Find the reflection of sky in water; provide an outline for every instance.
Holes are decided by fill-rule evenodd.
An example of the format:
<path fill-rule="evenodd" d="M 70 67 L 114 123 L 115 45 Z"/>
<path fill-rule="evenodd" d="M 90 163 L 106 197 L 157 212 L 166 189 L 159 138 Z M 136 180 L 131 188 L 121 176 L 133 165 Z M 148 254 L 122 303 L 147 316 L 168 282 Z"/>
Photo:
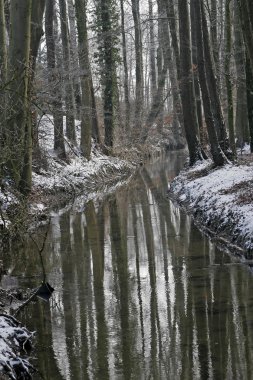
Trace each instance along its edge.
<path fill-rule="evenodd" d="M 48 379 L 142 379 L 242 379 L 253 378 L 252 344 L 253 336 L 252 331 L 253 309 L 252 276 L 245 267 L 235 263 L 227 256 L 217 250 L 194 226 L 190 219 L 162 194 L 166 194 L 166 189 L 160 188 L 158 171 L 153 174 L 151 166 L 146 173 L 135 180 L 131 189 L 122 190 L 101 204 L 90 205 L 89 212 L 55 215 L 52 219 L 50 237 L 45 254 L 48 278 L 56 290 L 51 305 L 51 340 L 47 343 L 52 345 L 57 371 L 46 359 L 40 369 L 47 372 Z M 43 324 L 39 323 L 43 316 L 36 312 L 33 320 L 38 322 L 39 334 L 43 334 Z M 162 167 L 168 171 L 163 173 L 168 177 L 172 177 L 169 162 Z M 62 227 L 65 235 L 61 234 Z"/>

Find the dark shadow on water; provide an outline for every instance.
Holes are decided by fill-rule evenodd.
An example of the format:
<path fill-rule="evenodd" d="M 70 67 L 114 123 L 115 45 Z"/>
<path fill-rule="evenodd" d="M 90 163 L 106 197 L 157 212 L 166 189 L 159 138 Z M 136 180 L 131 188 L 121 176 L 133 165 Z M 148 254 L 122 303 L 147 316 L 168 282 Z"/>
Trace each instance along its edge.
<path fill-rule="evenodd" d="M 217 250 L 208 239 L 198 231 L 189 217 L 175 206 L 167 197 L 167 186 L 183 164 L 183 160 L 172 154 L 162 161 L 151 164 L 144 168 L 131 184 L 108 197 L 103 201 L 89 202 L 82 212 L 62 211 L 54 215 L 44 256 L 47 278 L 55 289 L 53 296 L 49 303 L 38 301 L 23 311 L 22 317 L 29 327 L 37 330 L 37 364 L 45 380 L 70 379 L 76 380 L 91 379 L 183 379 L 187 380 L 204 379 L 253 379 L 253 307 L 253 275 L 242 265 L 235 265 L 229 256 Z M 32 287 L 37 280 L 31 274 L 40 274 L 39 262 L 30 244 L 16 255 L 14 262 L 10 262 L 11 274 L 18 277 L 21 282 Z"/>

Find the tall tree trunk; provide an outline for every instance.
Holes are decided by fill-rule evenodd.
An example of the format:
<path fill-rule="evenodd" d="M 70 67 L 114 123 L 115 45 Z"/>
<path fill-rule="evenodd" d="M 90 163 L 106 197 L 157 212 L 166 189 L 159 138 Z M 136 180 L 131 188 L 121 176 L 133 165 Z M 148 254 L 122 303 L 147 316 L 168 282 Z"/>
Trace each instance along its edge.
<path fill-rule="evenodd" d="M 136 75 L 136 85 L 135 118 L 136 122 L 137 134 L 139 134 L 141 130 L 142 122 L 143 107 L 144 97 L 143 92 L 144 88 L 143 69 L 143 62 L 142 41 L 142 37 L 140 17 L 139 0 L 131 0 L 132 6 L 132 12 L 134 21 L 135 43 L 135 47 L 136 69 L 135 67 Z"/>
<path fill-rule="evenodd" d="M 61 95 L 61 83 L 59 77 L 59 73 L 56 66 L 56 57 L 55 42 L 54 23 L 55 1 L 51 0 L 46 0 L 45 26 L 45 30 L 47 51 L 48 81 L 50 93 L 52 108 L 53 121 L 54 129 L 54 150 L 57 151 L 59 158 L 66 159 L 65 145 L 64 143 L 63 120 L 62 110 Z"/>
<path fill-rule="evenodd" d="M 251 67 L 252 73 L 253 71 L 253 17 L 252 4 L 251 0 L 238 0 L 240 11 L 242 26 L 244 37 L 245 42 L 248 56 L 249 56 Z"/>
<path fill-rule="evenodd" d="M 194 83 L 194 87 L 196 103 L 196 107 L 198 120 L 199 134 L 200 141 L 202 142 L 204 133 L 203 132 L 202 110 L 202 105 L 201 98 L 199 81 L 197 67 L 197 53 L 196 32 L 197 34 L 196 26 L 195 13 L 193 3 L 192 1 L 190 4 L 190 8 L 191 30 L 191 34 L 192 52 L 193 74 Z"/>
<path fill-rule="evenodd" d="M 166 4 L 167 14 L 170 30 L 172 41 L 173 52 L 174 52 L 176 63 L 177 72 L 178 76 L 178 80 L 180 80 L 180 75 L 181 71 L 180 66 L 180 56 L 177 31 L 178 30 L 177 19 L 175 12 L 174 3 L 174 1 L 173 0 L 166 0 Z M 180 7 L 180 4 L 178 4 L 178 7 Z"/>
<path fill-rule="evenodd" d="M 31 73 L 29 77 L 28 97 L 29 107 L 29 113 L 27 116 L 27 121 L 25 131 L 25 149 L 23 169 L 21 174 L 20 187 L 26 191 L 26 192 L 30 192 L 31 188 L 32 178 L 32 156 L 33 140 L 32 136 L 37 136 L 37 111 L 34 106 L 31 106 L 31 100 L 33 96 L 33 83 L 35 75 L 36 66 L 36 62 L 41 38 L 44 33 L 42 26 L 43 19 L 45 8 L 45 0 L 37 0 L 36 2 L 32 0 L 31 21 L 31 28 L 30 51 L 30 59 Z"/>
<path fill-rule="evenodd" d="M 86 4 L 86 0 L 76 0 L 76 15 L 78 35 L 79 55 L 80 66 L 82 75 L 81 76 L 82 97 L 81 138 L 81 149 L 84 155 L 88 159 L 90 159 L 91 149 L 92 121 L 92 88 L 91 73 L 89 59 L 89 50 L 88 43 L 87 26 L 86 11 L 87 13 Z"/>
<path fill-rule="evenodd" d="M 11 176 L 17 188 L 19 188 L 20 184 L 21 175 L 23 168 L 25 149 L 25 134 L 27 122 L 29 121 L 28 98 L 29 70 L 30 47 L 31 33 L 30 34 L 32 0 L 12 0 L 11 4 L 10 15 L 11 20 L 10 27 L 9 59 L 8 78 L 9 83 L 8 102 L 9 107 L 8 118 L 8 132 L 7 136 L 8 156 L 8 164 Z M 22 192 L 26 192 L 30 185 L 28 182 L 25 187 L 20 189 Z"/>
<path fill-rule="evenodd" d="M 102 1 L 100 5 L 101 9 L 101 18 L 103 41 L 103 45 L 104 81 L 104 116 L 105 138 L 104 140 L 105 144 L 105 151 L 108 155 L 110 153 L 113 147 L 114 143 L 114 136 L 116 120 L 115 114 L 116 112 L 117 96 L 118 92 L 117 87 L 116 64 L 114 51 L 115 47 L 114 37 L 113 32 L 113 21 L 111 15 L 111 11 L 110 2 L 106 2 Z"/>
<path fill-rule="evenodd" d="M 78 50 L 77 41 L 76 24 L 75 19 L 76 21 L 75 8 L 72 0 L 68 0 L 68 16 L 70 32 L 70 49 L 71 57 L 70 57 L 72 77 L 75 101 L 76 117 L 78 120 L 81 116 L 81 86 L 79 74 L 79 65 Z"/>
<path fill-rule="evenodd" d="M 245 48 L 242 33 L 237 0 L 234 0 L 234 45 L 235 43 L 234 55 L 236 68 L 237 82 L 236 110 L 236 115 L 235 126 L 237 139 L 237 143 L 239 147 L 243 147 L 246 142 L 249 142 L 249 133 L 248 122 L 247 103 L 246 81 L 245 64 Z"/>
<path fill-rule="evenodd" d="M 225 69 L 226 82 L 227 98 L 227 108 L 228 120 L 229 136 L 230 146 L 235 157 L 236 155 L 235 137 L 234 128 L 234 122 L 233 99 L 233 92 L 231 76 L 230 62 L 231 58 L 231 47 L 232 43 L 231 34 L 231 12 L 230 10 L 231 0 L 226 0 L 225 8 L 226 28 L 226 46 Z"/>
<path fill-rule="evenodd" d="M 0 0 L 0 110 L 1 114 L 0 119 L 0 147 L 1 151 L 0 158 L 0 180 L 1 178 L 2 164 L 6 159 L 4 151 L 5 150 L 4 145 L 4 132 L 6 120 L 6 109 L 5 92 L 5 88 L 7 80 L 7 57 L 6 34 L 6 26 L 5 21 L 4 4 L 4 0 Z"/>
<path fill-rule="evenodd" d="M 205 12 L 204 7 L 202 2 L 201 4 L 202 21 L 203 37 L 203 42 L 205 65 L 206 69 L 205 70 L 209 93 L 210 93 L 210 98 L 215 128 L 219 143 L 223 151 L 227 156 L 231 155 L 229 147 L 228 138 L 223 115 L 220 98 L 218 90 L 218 85 L 216 76 L 215 67 L 210 44 L 209 34 Z M 197 20 L 195 20 L 195 25 L 197 25 Z"/>
<path fill-rule="evenodd" d="M 125 115 L 125 129 L 128 134 L 129 132 L 130 112 L 130 104 L 129 83 L 128 67 L 127 56 L 126 36 L 125 31 L 125 17 L 124 4 L 124 0 L 120 0 L 121 10 L 121 25 L 122 45 L 123 60 L 124 72 L 124 85 Z"/>
<path fill-rule="evenodd" d="M 216 73 L 217 75 L 218 70 L 219 60 L 219 56 L 218 37 L 218 27 L 217 29 L 218 21 L 217 2 L 217 0 L 211 0 L 211 7 L 210 22 L 211 42 L 212 49 L 214 60 Z M 217 82 L 219 82 L 218 78 L 217 77 Z"/>
<path fill-rule="evenodd" d="M 4 4 L 4 0 L 0 0 L 0 73 L 1 87 L 5 85 L 7 78 L 7 55 L 6 36 L 6 25 L 5 21 Z M 3 90 L 3 88 L 1 88 L 1 93 Z"/>
<path fill-rule="evenodd" d="M 247 53 L 246 54 L 246 69 L 245 67 L 246 75 L 246 80 L 247 96 L 247 100 L 248 120 L 249 124 L 250 140 L 250 149 L 252 154 L 253 152 L 253 76 L 251 68 L 251 64 L 250 59 Z"/>
<path fill-rule="evenodd" d="M 194 5 L 195 15 L 196 19 L 201 21 L 197 24 L 196 37 L 197 46 L 198 62 L 198 67 L 200 83 L 202 95 L 203 105 L 205 115 L 205 119 L 208 133 L 211 150 L 211 152 L 215 165 L 219 166 L 224 164 L 227 162 L 226 158 L 221 149 L 218 140 L 215 128 L 212 112 L 209 90 L 207 84 L 206 72 L 204 52 L 203 39 L 203 34 L 204 32 L 202 26 L 202 17 L 201 0 L 192 0 Z"/>
<path fill-rule="evenodd" d="M 142 142 L 145 142 L 148 136 L 148 132 L 155 120 L 159 117 L 158 126 L 161 133 L 161 129 L 163 122 L 163 118 L 164 98 L 163 100 L 164 89 L 166 81 L 168 68 L 171 61 L 172 60 L 171 51 L 169 48 L 170 44 L 170 39 L 168 25 L 168 21 L 166 15 L 166 10 L 163 0 L 157 0 L 158 8 L 158 33 L 159 45 L 157 51 L 158 82 L 158 85 L 152 100 L 151 108 L 148 115 L 145 125 L 145 127 L 142 132 Z"/>
<path fill-rule="evenodd" d="M 67 18 L 66 0 L 59 0 L 60 15 L 61 27 L 61 32 L 63 52 L 64 81 L 65 89 L 65 98 L 66 120 L 66 135 L 72 143 L 76 143 L 75 119 L 74 118 L 75 112 L 75 108 L 73 84 L 71 76 L 70 67 L 70 49 L 69 32 Z"/>
<path fill-rule="evenodd" d="M 201 149 L 198 138 L 198 122 L 195 103 L 192 68 L 192 62 L 189 19 L 188 2 L 187 0 L 181 0 L 178 5 L 179 19 L 180 52 L 180 76 L 181 80 L 180 84 L 184 123 L 185 133 L 189 151 L 190 161 L 190 165 L 193 165 L 197 160 L 202 159 Z"/>
<path fill-rule="evenodd" d="M 155 44 L 154 25 L 153 5 L 153 0 L 149 0 L 148 2 L 149 6 L 149 34 L 150 46 L 149 50 L 150 62 L 150 68 L 151 86 L 151 90 L 152 98 L 155 96 L 157 83 L 156 82 L 156 74 L 155 55 Z"/>

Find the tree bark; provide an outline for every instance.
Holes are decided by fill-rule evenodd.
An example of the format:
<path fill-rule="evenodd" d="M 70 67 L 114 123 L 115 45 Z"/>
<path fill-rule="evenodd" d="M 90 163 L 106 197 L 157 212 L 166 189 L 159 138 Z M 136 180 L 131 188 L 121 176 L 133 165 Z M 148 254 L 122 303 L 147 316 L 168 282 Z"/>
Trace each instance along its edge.
<path fill-rule="evenodd" d="M 239 7 L 240 11 L 242 26 L 244 37 L 245 42 L 248 56 L 250 60 L 251 67 L 252 73 L 253 71 L 253 16 L 252 5 L 251 0 L 238 0 Z"/>
<path fill-rule="evenodd" d="M 78 35 L 79 55 L 79 59 L 81 71 L 82 102 L 81 130 L 81 149 L 84 155 L 88 159 L 90 159 L 91 149 L 92 121 L 93 106 L 92 101 L 92 88 L 91 73 L 89 60 L 89 56 L 88 37 L 87 33 L 86 4 L 86 0 L 76 0 L 76 15 Z M 94 111 L 96 116 L 96 108 Z"/>
<path fill-rule="evenodd" d="M 198 67 L 200 83 L 202 95 L 203 105 L 205 116 L 205 118 L 208 134 L 213 160 L 216 166 L 220 166 L 226 164 L 227 160 L 220 147 L 217 136 L 214 123 L 212 112 L 209 90 L 207 84 L 206 72 L 203 41 L 202 17 L 202 13 L 201 4 L 200 0 L 193 0 L 195 15 L 196 19 L 201 21 L 197 25 L 196 37 L 197 47 Z"/>
<path fill-rule="evenodd" d="M 1 173 L 2 161 L 5 162 L 5 154 L 3 154 L 4 148 L 4 132 L 6 120 L 6 103 L 5 88 L 7 80 L 7 57 L 6 34 L 6 26 L 5 21 L 4 4 L 4 0 L 0 0 L 0 109 L 1 113 L 0 122 L 0 147 L 1 151 L 0 172 L 0 179 L 1 177 Z"/>
<path fill-rule="evenodd" d="M 32 159 L 33 143 L 34 141 L 33 136 L 37 136 L 37 114 L 35 106 L 31 104 L 31 100 L 34 94 L 33 83 L 35 75 L 36 66 L 36 62 L 41 38 L 44 33 L 42 26 L 44 13 L 45 9 L 45 0 L 37 0 L 36 2 L 32 0 L 31 21 L 30 58 L 31 73 L 29 77 L 28 94 L 28 101 L 29 105 L 28 110 L 27 121 L 25 129 L 25 149 L 23 169 L 21 174 L 20 187 L 29 193 L 31 189 L 32 175 Z M 38 143 L 37 138 L 36 141 Z"/>
<path fill-rule="evenodd" d="M 176 63 L 178 78 L 179 81 L 180 79 L 180 74 L 181 73 L 180 66 L 180 55 L 179 48 L 177 31 L 178 29 L 176 14 L 175 15 L 174 1 L 172 0 L 166 0 L 167 15 L 169 24 L 172 41 L 173 52 L 174 52 Z M 178 4 L 179 9 L 180 8 L 180 4 Z"/>
<path fill-rule="evenodd" d="M 30 43 L 31 39 L 31 18 L 32 0 L 11 0 L 10 19 L 11 19 L 10 28 L 9 59 L 8 76 L 9 85 L 8 100 L 9 107 L 8 114 L 8 132 L 7 136 L 8 156 L 8 164 L 11 176 L 16 186 L 20 191 L 25 193 L 29 190 L 31 183 L 27 183 L 20 189 L 20 182 L 24 161 L 25 149 L 30 149 L 31 147 L 25 148 L 25 133 L 27 125 L 29 121 L 29 109 L 28 95 L 29 75 Z"/>
<path fill-rule="evenodd" d="M 218 90 L 218 85 L 216 76 L 215 67 L 210 44 L 209 34 L 205 12 L 204 7 L 202 2 L 201 6 L 203 37 L 204 56 L 206 69 L 205 70 L 208 88 L 210 95 L 210 99 L 216 132 L 218 139 L 219 143 L 223 151 L 227 156 L 231 155 L 225 123 L 222 110 L 220 98 Z M 197 25 L 197 20 L 194 24 Z"/>
<path fill-rule="evenodd" d="M 231 77 L 231 71 L 230 66 L 232 42 L 231 29 L 231 12 L 230 10 L 231 0 L 226 0 L 225 8 L 226 28 L 226 46 L 225 69 L 226 86 L 227 94 L 227 108 L 228 120 L 229 138 L 230 146 L 232 150 L 234 156 L 236 156 L 235 136 L 234 129 L 234 122 L 233 99 L 233 91 Z"/>
<path fill-rule="evenodd" d="M 130 113 L 130 104 L 129 83 L 128 67 L 127 56 L 126 36 L 125 31 L 125 17 L 124 4 L 124 0 L 120 0 L 121 10 L 121 25 L 122 45 L 123 60 L 124 72 L 124 82 L 123 87 L 124 85 L 125 115 L 125 129 L 129 134 Z"/>
<path fill-rule="evenodd" d="M 59 77 L 59 73 L 56 66 L 56 58 L 55 43 L 54 24 L 55 2 L 56 1 L 48 0 L 46 2 L 45 25 L 45 29 L 47 52 L 48 79 L 49 88 L 52 107 L 53 122 L 54 130 L 54 150 L 57 151 L 59 158 L 66 159 L 65 145 L 64 143 L 63 120 L 62 110 L 61 95 L 61 82 Z"/>
<path fill-rule="evenodd" d="M 68 16 L 70 32 L 70 51 L 71 55 L 70 59 L 72 76 L 73 85 L 75 102 L 76 116 L 77 120 L 81 117 L 81 86 L 79 74 L 79 61 L 78 52 L 77 39 L 76 26 L 75 19 L 76 21 L 75 8 L 73 2 L 73 0 L 68 0 Z"/>
<path fill-rule="evenodd" d="M 151 90 L 152 98 L 155 96 L 157 84 L 156 79 L 156 74 L 155 55 L 155 43 L 154 26 L 154 22 L 153 17 L 154 19 L 153 10 L 153 0 L 149 0 L 148 2 L 149 6 L 149 34 L 150 46 L 149 50 L 150 62 L 150 68 L 151 86 Z"/>
<path fill-rule="evenodd" d="M 143 93 L 144 87 L 143 71 L 142 40 L 142 36 L 140 18 L 139 0 L 131 0 L 132 6 L 132 12 L 134 21 L 135 43 L 135 53 L 136 65 L 135 69 L 136 75 L 136 94 L 135 115 L 137 134 L 139 134 L 141 130 L 142 124 L 143 105 L 144 99 Z"/>
<path fill-rule="evenodd" d="M 249 124 L 250 140 L 250 149 L 252 154 L 253 152 L 253 76 L 251 68 L 251 64 L 249 56 L 248 56 L 246 52 L 246 69 L 245 67 L 246 75 L 246 80 L 247 96 L 247 100 L 248 120 Z"/>
<path fill-rule="evenodd" d="M 70 65 L 70 47 L 69 32 L 67 18 L 66 0 L 59 0 L 60 16 L 61 31 L 63 54 L 64 79 L 65 91 L 65 98 L 66 120 L 66 135 L 71 142 L 76 143 L 75 119 L 74 118 L 75 112 L 75 108 L 73 84 L 71 76 Z"/>
<path fill-rule="evenodd" d="M 198 123 L 195 104 L 194 89 L 193 85 L 192 62 L 189 19 L 188 2 L 187 0 L 181 0 L 178 5 L 179 19 L 180 52 L 180 83 L 183 112 L 185 134 L 189 150 L 190 161 L 190 165 L 193 165 L 197 160 L 202 159 L 201 149 L 198 138 Z"/>
<path fill-rule="evenodd" d="M 191 2 L 190 5 L 190 9 L 191 29 L 191 33 L 192 53 L 193 75 L 194 83 L 194 87 L 196 103 L 196 107 L 198 120 L 199 138 L 202 142 L 204 138 L 203 126 L 202 109 L 202 104 L 200 90 L 199 80 L 197 66 L 197 51 L 196 34 L 197 32 L 196 27 L 195 10 L 194 12 L 193 2 Z"/>
<path fill-rule="evenodd" d="M 248 114 L 247 109 L 247 94 L 246 90 L 245 53 L 245 47 L 242 34 L 238 5 L 237 0 L 234 0 L 234 56 L 236 68 L 237 84 L 236 109 L 236 113 L 235 126 L 237 141 L 237 146 L 242 148 L 245 143 L 249 142 Z"/>

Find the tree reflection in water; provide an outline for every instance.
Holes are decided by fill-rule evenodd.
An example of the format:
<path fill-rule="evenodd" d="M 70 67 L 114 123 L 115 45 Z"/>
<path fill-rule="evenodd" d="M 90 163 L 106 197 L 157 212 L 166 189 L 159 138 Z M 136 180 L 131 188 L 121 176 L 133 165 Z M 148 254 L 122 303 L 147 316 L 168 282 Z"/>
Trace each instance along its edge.
<path fill-rule="evenodd" d="M 26 310 L 27 318 L 33 316 L 32 324 L 38 331 L 38 347 L 39 367 L 45 379 L 197 379 L 249 379 L 253 378 L 252 357 L 252 332 L 253 310 L 252 275 L 247 268 L 237 263 L 218 250 L 197 230 L 189 217 L 166 198 L 167 183 L 174 175 L 173 163 L 165 162 L 145 168 L 131 185 L 120 190 L 103 201 L 89 202 L 83 212 L 62 212 L 53 218 L 50 237 L 45 254 L 48 278 L 56 290 L 50 305 L 38 303 Z M 37 262 L 29 266 L 23 263 L 18 266 L 18 259 L 13 273 L 19 274 L 22 267 L 24 277 L 38 269 Z M 26 247 L 26 258 L 29 259 L 29 247 Z"/>

